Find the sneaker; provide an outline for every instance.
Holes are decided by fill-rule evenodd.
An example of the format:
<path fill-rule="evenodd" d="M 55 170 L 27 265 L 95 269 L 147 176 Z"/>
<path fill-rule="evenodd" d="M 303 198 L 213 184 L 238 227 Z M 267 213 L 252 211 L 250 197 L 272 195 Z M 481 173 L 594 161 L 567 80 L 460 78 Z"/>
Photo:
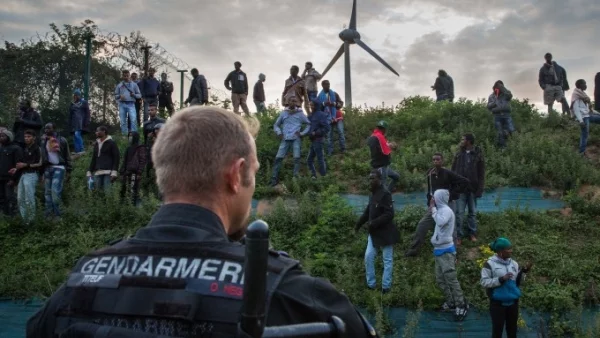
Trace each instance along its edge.
<path fill-rule="evenodd" d="M 441 311 L 446 312 L 450 312 L 455 310 L 455 307 L 450 306 L 447 302 L 444 302 L 441 307 Z"/>
<path fill-rule="evenodd" d="M 467 315 L 468 314 L 469 306 L 467 305 L 465 305 L 461 307 L 456 307 L 455 312 L 455 320 L 458 321 L 463 321 Z"/>
<path fill-rule="evenodd" d="M 383 288 L 382 291 L 383 294 L 386 294 L 390 292 L 392 290 L 389 288 Z"/>
<path fill-rule="evenodd" d="M 470 238 L 471 242 L 477 242 L 477 239 L 475 235 L 471 235 Z"/>
<path fill-rule="evenodd" d="M 409 250 L 405 253 L 405 257 L 416 257 L 418 256 L 418 252 L 415 250 Z"/>
<path fill-rule="evenodd" d="M 375 286 L 371 287 L 372 286 L 367 286 L 369 290 L 376 290 L 376 287 Z"/>

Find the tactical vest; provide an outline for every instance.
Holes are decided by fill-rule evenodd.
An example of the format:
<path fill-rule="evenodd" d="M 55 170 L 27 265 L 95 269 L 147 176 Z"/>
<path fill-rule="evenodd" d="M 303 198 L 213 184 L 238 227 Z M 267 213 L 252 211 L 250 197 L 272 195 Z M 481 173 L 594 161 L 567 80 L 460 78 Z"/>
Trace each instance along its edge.
<path fill-rule="evenodd" d="M 190 244 L 182 243 L 172 244 L 144 242 L 130 238 L 107 248 L 101 249 L 81 258 L 68 277 L 57 313 L 57 323 L 55 333 L 59 335 L 75 324 L 96 324 L 88 327 L 117 327 L 140 333 L 142 336 L 153 335 L 171 337 L 235 337 L 242 304 L 245 246 L 238 243 L 208 242 Z M 269 306 L 274 292 L 284 276 L 291 270 L 299 268 L 299 262 L 285 257 L 274 251 L 269 252 L 265 313 L 269 314 Z"/>

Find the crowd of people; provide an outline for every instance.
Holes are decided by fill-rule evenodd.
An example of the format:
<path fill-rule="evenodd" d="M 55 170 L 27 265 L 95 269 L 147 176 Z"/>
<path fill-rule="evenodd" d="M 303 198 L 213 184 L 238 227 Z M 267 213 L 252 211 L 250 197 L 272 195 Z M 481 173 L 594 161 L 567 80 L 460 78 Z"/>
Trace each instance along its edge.
<path fill-rule="evenodd" d="M 220 118 L 225 126 L 242 128 L 213 108 L 193 108 L 174 114 L 171 96 L 174 87 L 163 73 L 161 82 L 154 78 L 154 69 L 150 69 L 147 76 L 138 81 L 137 74 L 124 70 L 114 93 L 119 110 L 121 134 L 129 139 L 123 157 L 118 145 L 104 126 L 98 127 L 87 174 L 90 189 L 106 191 L 120 178 L 122 183 L 121 195 L 124 199 L 130 190 L 133 205 L 140 203 L 140 184 L 145 171 L 149 177 L 154 166 L 152 154 L 160 154 L 164 173 L 156 178 L 162 194 L 157 196 L 169 204 L 167 195 L 174 196 L 183 192 L 193 194 L 188 187 L 215 175 L 208 172 L 212 165 L 203 162 L 199 179 L 181 171 L 192 164 L 184 163 L 190 155 L 162 144 L 160 150 L 152 150 L 165 126 L 173 125 L 168 136 L 161 138 L 181 145 L 186 151 L 200 151 L 209 157 L 217 154 L 204 148 L 194 150 L 186 142 L 195 136 L 185 135 L 190 129 L 183 129 L 182 124 L 195 122 L 204 129 L 204 119 Z M 434 231 L 430 241 L 433 247 L 436 280 L 446 299 L 441 309 L 454 311 L 457 320 L 463 320 L 470 309 L 456 274 L 456 253 L 465 238 L 477 242 L 477 199 L 482 197 L 485 185 L 485 162 L 482 148 L 476 146 L 474 134 L 467 133 L 462 136 L 459 151 L 454 155 L 451 168 L 445 168 L 442 153 L 432 154 L 432 168 L 426 172 L 427 198 L 427 211 L 418 223 L 410 246 L 405 253 L 406 257 L 417 257 L 429 231 Z M 56 132 L 56 127 L 51 123 L 44 125 L 38 112 L 33 109 L 30 101 L 23 100 L 12 132 L 5 128 L 0 129 L 0 150 L 4 156 L 0 160 L 0 187 L 2 210 L 6 215 L 14 215 L 17 206 L 26 223 L 32 222 L 35 214 L 35 190 L 40 177 L 44 179 L 46 216 L 60 217 L 62 187 L 73 167 L 68 140 Z M 301 76 L 298 66 L 292 66 L 281 97 L 283 108 L 273 126 L 274 133 L 281 141 L 276 155 L 270 184 L 278 185 L 282 162 L 288 152 L 292 151 L 294 162 L 293 176 L 299 175 L 302 138 L 308 136 L 311 142 L 307 162 L 310 175 L 317 180 L 316 158 L 320 176 L 328 175 L 324 155 L 334 155 L 333 133 L 337 130 L 340 154 L 345 153 L 343 102 L 339 96 L 314 68 L 311 62 L 307 62 Z M 371 154 L 370 195 L 369 203 L 354 227 L 357 231 L 364 227 L 369 233 L 365 255 L 366 283 L 369 289 L 377 289 L 374 261 L 378 251 L 382 251 L 384 267 L 381 289 L 383 293 L 389 292 L 393 282 L 393 247 L 400 239 L 394 223 L 393 193 L 400 176 L 391 166 L 391 157 L 398 144 L 387 140 L 388 121 L 377 121 L 367 143 Z M 505 238 L 499 238 L 489 246 L 497 253 L 487 261 L 481 272 L 481 285 L 488 290 L 494 337 L 501 337 L 504 325 L 509 337 L 515 337 L 518 312 L 519 286 L 531 266 L 520 267 L 511 257 L 512 244 Z M 580 153 L 584 154 L 590 123 L 600 123 L 600 115 L 595 115 L 585 81 L 577 79 L 570 106 L 566 101 L 564 91 L 569 90 L 565 70 L 555 62 L 549 52 L 539 74 L 539 83 L 549 111 L 555 101 L 561 103 L 565 114 L 571 114 L 581 125 Z M 494 84 L 486 106 L 493 115 L 497 134 L 497 147 L 507 147 L 507 138 L 516 131 L 511 116 L 512 94 L 499 79 Z M 75 89 L 70 110 L 70 128 L 74 138 L 75 153 L 85 152 L 82 134 L 90 125 L 90 106 Z M 247 100 L 249 85 L 240 62 L 235 62 L 233 71 L 227 75 L 224 84 L 231 93 L 234 113 L 241 117 L 240 109 L 250 116 Z M 193 68 L 193 78 L 188 97 L 184 103 L 193 106 L 208 104 L 209 97 L 206 78 Z M 454 101 L 454 82 L 447 72 L 441 69 L 433 87 L 438 101 Z M 259 113 L 265 110 L 264 74 L 260 74 L 254 89 L 254 102 Z M 246 186 L 255 179 L 240 174 L 242 179 L 228 184 Z M 157 110 L 169 111 L 169 123 L 157 116 Z M 596 109 L 598 104 L 600 72 L 596 76 Z M 232 194 L 250 193 L 238 186 Z M 246 150 L 256 152 L 255 146 L 239 145 Z M 240 166 L 249 159 L 243 156 L 235 165 Z M 203 181 L 202 186 L 212 186 L 217 182 Z M 256 172 L 259 164 L 246 163 Z M 138 125 L 142 128 L 143 134 L 138 133 Z M 181 183 L 186 177 L 192 181 Z M 143 106 L 142 121 L 139 113 Z M 240 171 L 251 169 L 236 167 Z"/>

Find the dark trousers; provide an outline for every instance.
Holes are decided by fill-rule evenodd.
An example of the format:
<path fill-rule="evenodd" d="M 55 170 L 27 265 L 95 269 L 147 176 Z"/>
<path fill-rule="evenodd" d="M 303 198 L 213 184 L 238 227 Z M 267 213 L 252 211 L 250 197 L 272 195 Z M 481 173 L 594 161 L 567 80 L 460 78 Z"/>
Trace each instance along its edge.
<path fill-rule="evenodd" d="M 498 302 L 490 302 L 490 312 L 492 323 L 492 338 L 502 338 L 503 336 L 504 327 L 506 326 L 507 338 L 517 338 L 517 324 L 519 313 L 519 309 L 518 300 L 515 303 L 509 306 L 504 306 Z"/>
<path fill-rule="evenodd" d="M 17 208 L 17 203 L 15 191 L 15 185 L 9 185 L 10 181 L 6 180 L 0 180 L 0 212 L 1 212 L 8 216 L 15 216 Z"/>
<path fill-rule="evenodd" d="M 132 174 L 128 174 L 122 177 L 122 181 L 120 195 L 121 199 L 124 200 L 127 194 L 128 189 L 131 193 L 131 199 L 134 206 L 138 204 L 139 200 L 140 181 L 142 175 Z"/>

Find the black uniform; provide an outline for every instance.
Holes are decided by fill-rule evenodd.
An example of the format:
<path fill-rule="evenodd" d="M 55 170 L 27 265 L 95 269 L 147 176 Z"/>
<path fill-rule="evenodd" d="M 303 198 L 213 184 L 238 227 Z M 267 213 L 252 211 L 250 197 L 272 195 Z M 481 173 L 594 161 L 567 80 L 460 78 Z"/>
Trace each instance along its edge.
<path fill-rule="evenodd" d="M 80 259 L 67 281 L 27 323 L 27 337 L 55 337 L 75 323 L 92 323 L 159 335 L 183 337 L 234 337 L 242 303 L 245 245 L 229 240 L 217 215 L 201 207 L 183 204 L 169 204 L 161 207 L 147 226 L 139 230 L 134 237 L 97 251 Z M 367 337 L 371 336 L 363 318 L 345 296 L 325 280 L 312 277 L 303 272 L 298 262 L 271 251 L 268 263 L 266 323 L 270 326 L 326 321 L 333 315 L 339 316 L 346 324 L 350 337 Z"/>

